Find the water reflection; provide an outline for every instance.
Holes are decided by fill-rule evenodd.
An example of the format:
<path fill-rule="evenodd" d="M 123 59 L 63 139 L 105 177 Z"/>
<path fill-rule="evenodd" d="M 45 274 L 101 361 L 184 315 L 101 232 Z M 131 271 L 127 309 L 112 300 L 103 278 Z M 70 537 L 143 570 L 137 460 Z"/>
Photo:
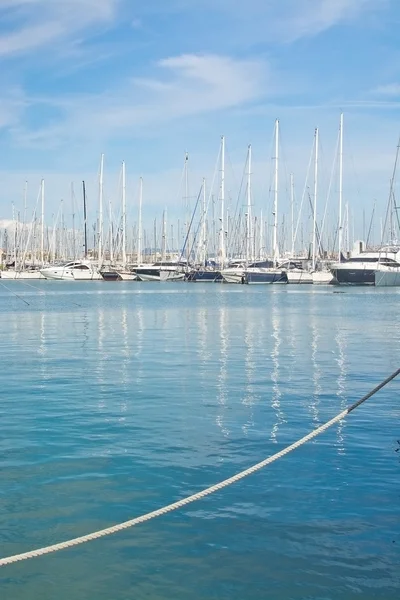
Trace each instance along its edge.
<path fill-rule="evenodd" d="M 336 395 L 340 401 L 340 410 L 344 410 L 347 405 L 346 385 L 347 373 L 346 351 L 347 345 L 347 339 L 345 331 L 341 328 L 336 331 L 335 340 L 337 347 L 338 354 L 336 360 L 339 370 L 339 375 L 337 381 L 337 388 Z M 337 429 L 338 453 L 345 454 L 344 434 L 347 420 L 343 419 L 339 423 Z"/>
<path fill-rule="evenodd" d="M 245 378 L 246 383 L 244 393 L 243 404 L 249 407 L 249 416 L 247 421 L 242 425 L 242 429 L 245 435 L 247 435 L 250 428 L 254 426 L 254 417 L 253 406 L 256 400 L 254 385 L 254 381 L 256 372 L 255 352 L 257 348 L 254 333 L 256 323 L 253 319 L 247 318 L 245 325 L 245 334 L 244 341 L 246 350 L 245 355 Z"/>
<path fill-rule="evenodd" d="M 219 308 L 219 322 L 220 344 L 219 370 L 217 378 L 217 387 L 218 393 L 217 397 L 218 407 L 218 412 L 216 420 L 217 425 L 221 430 L 224 436 L 229 436 L 230 432 L 229 429 L 224 422 L 224 418 L 227 402 L 227 373 L 228 351 L 228 346 L 227 311 L 224 305 Z"/>
<path fill-rule="evenodd" d="M 135 370 L 136 376 L 136 385 L 138 385 L 142 382 L 143 376 L 143 356 L 142 358 L 143 350 L 144 326 L 144 316 L 142 308 L 138 308 L 136 314 L 136 333 L 137 331 L 136 340 L 136 348 L 134 354 L 136 361 L 136 366 Z"/>
<path fill-rule="evenodd" d="M 313 387 L 314 386 L 312 397 L 310 404 L 310 410 L 312 415 L 312 419 L 316 426 L 320 424 L 319 411 L 320 396 L 322 389 L 320 383 L 321 375 L 321 371 L 318 354 L 318 343 L 320 336 L 315 319 L 311 316 L 312 343 L 311 346 L 312 353 L 311 354 Z"/>
<path fill-rule="evenodd" d="M 273 347 L 270 355 L 272 360 L 273 368 L 271 375 L 271 380 L 273 384 L 272 389 L 271 406 L 275 414 L 275 418 L 276 420 L 272 428 L 270 438 L 276 444 L 280 425 L 285 422 L 285 417 L 281 407 L 281 398 L 282 394 L 280 390 L 279 380 L 280 372 L 280 364 L 279 364 L 281 340 L 280 329 L 281 325 L 280 310 L 275 295 L 271 311 L 272 319 L 272 329 Z"/>

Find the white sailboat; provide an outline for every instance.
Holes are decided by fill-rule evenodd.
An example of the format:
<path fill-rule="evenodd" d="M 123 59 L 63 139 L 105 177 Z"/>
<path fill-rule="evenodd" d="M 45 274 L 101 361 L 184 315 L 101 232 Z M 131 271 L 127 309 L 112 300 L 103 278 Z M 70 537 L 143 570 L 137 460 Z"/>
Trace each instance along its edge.
<path fill-rule="evenodd" d="M 34 226 L 36 210 L 35 211 L 29 232 L 25 250 L 19 268 L 17 263 L 16 248 L 14 248 L 15 256 L 14 269 L 8 269 L 1 272 L 1 279 L 14 280 L 18 279 L 29 280 L 39 280 L 44 278 L 39 269 L 34 267 L 26 268 L 25 263 L 32 232 Z M 41 244 L 41 265 L 44 266 L 44 208 L 45 204 L 44 187 L 44 180 L 42 178 L 40 188 L 41 210 L 41 236 L 40 240 Z"/>

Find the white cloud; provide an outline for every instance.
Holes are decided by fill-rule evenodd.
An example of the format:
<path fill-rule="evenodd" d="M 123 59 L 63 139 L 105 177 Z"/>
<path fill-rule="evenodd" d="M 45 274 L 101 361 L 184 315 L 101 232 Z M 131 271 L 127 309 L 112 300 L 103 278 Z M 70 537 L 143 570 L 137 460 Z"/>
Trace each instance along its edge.
<path fill-rule="evenodd" d="M 83 139 L 102 139 L 135 133 L 144 128 L 155 128 L 161 123 L 190 116 L 239 106 L 260 97 L 264 91 L 264 85 L 268 71 L 268 66 L 257 61 L 243 60 L 235 60 L 229 57 L 213 55 L 187 55 L 165 58 L 156 64 L 157 76 L 152 78 L 133 78 L 117 89 L 97 94 L 81 96 L 63 96 L 60 100 L 49 98 L 44 101 L 57 108 L 60 113 L 59 124 L 32 132 L 21 129 L 17 132 L 21 141 L 27 143 L 53 142 L 60 139 L 64 145 L 69 137 L 75 141 Z"/>
<path fill-rule="evenodd" d="M 389 97 L 393 96 L 397 97 L 400 96 L 400 84 L 398 83 L 392 83 L 388 84 L 379 86 L 372 91 L 372 94 L 377 95 Z"/>
<path fill-rule="evenodd" d="M 286 0 L 286 2 L 280 3 L 281 12 L 278 16 L 278 22 L 283 34 L 288 41 L 293 41 L 302 37 L 313 36 L 323 32 L 339 24 L 354 20 L 363 13 L 370 10 L 381 9 L 387 0 Z M 289 13 L 288 19 L 285 18 L 285 8 Z M 286 36 L 284 32 L 286 29 Z"/>
<path fill-rule="evenodd" d="M 180 13 L 185 12 L 198 12 L 204 10 L 209 14 L 218 13 L 223 15 L 227 24 L 237 23 L 239 27 L 231 37 L 231 42 L 244 37 L 251 43 L 262 41 L 286 42 L 292 42 L 304 37 L 315 36 L 339 24 L 352 21 L 369 12 L 381 11 L 390 4 L 390 0 L 279 0 L 248 0 L 244 2 L 237 0 L 202 0 L 200 7 L 198 0 L 172 0 L 160 2 L 156 0 L 142 10 L 154 13 L 160 11 Z M 225 31 L 233 31 L 227 26 Z"/>
<path fill-rule="evenodd" d="M 43 48 L 59 40 L 70 38 L 89 27 L 106 23 L 113 19 L 117 13 L 120 0 L 0 0 L 0 17 L 7 25 L 7 33 L 0 34 L 0 57 L 8 57 L 26 52 Z"/>

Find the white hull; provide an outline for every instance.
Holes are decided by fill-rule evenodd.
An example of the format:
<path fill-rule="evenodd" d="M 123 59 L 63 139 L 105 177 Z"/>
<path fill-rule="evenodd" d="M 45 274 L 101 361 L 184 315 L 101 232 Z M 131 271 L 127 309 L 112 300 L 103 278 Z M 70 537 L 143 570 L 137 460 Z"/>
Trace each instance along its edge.
<path fill-rule="evenodd" d="M 334 280 L 334 278 L 333 274 L 329 271 L 316 271 L 312 273 L 312 280 L 313 284 L 322 285 L 327 285 L 331 284 Z"/>
<path fill-rule="evenodd" d="M 175 281 L 183 281 L 185 277 L 185 273 L 170 271 L 162 271 L 159 273 L 155 272 L 154 274 L 146 273 L 138 273 L 137 276 L 140 281 L 156 281 L 160 282 Z"/>
<path fill-rule="evenodd" d="M 225 283 L 238 284 L 244 283 L 243 282 L 244 274 L 244 270 L 242 269 L 226 269 L 221 271 L 221 275 Z"/>
<path fill-rule="evenodd" d="M 41 270 L 42 275 L 47 279 L 54 280 L 62 280 L 73 281 L 77 280 L 82 281 L 99 280 L 103 279 L 99 271 L 93 265 L 79 262 L 72 262 L 64 265 L 48 267 Z"/>
<path fill-rule="evenodd" d="M 375 287 L 395 287 L 400 286 L 400 268 L 396 268 L 386 267 L 381 266 L 379 269 L 375 270 Z"/>
<path fill-rule="evenodd" d="M 160 281 L 164 282 L 165 281 L 183 281 L 185 277 L 185 273 L 181 272 L 165 271 L 161 271 L 160 276 Z"/>
<path fill-rule="evenodd" d="M 50 268 L 42 269 L 41 273 L 46 279 L 57 280 L 75 280 L 71 269 L 62 269 L 58 267 L 54 268 L 49 267 Z"/>
<path fill-rule="evenodd" d="M 297 270 L 288 270 L 287 273 L 288 284 L 313 284 L 313 275 L 307 271 Z"/>
<path fill-rule="evenodd" d="M 74 270 L 73 273 L 73 278 L 74 280 L 83 281 L 90 281 L 94 280 L 96 281 L 103 280 L 103 279 L 102 275 L 98 272 L 94 271 L 90 273 L 88 272 L 78 270 Z"/>
<path fill-rule="evenodd" d="M 45 279 L 45 278 L 40 271 L 20 271 L 8 270 L 6 271 L 1 271 L 1 278 L 9 280 L 21 279 L 26 280 L 34 280 Z"/>
<path fill-rule="evenodd" d="M 127 272 L 119 271 L 118 274 L 123 281 L 136 281 L 138 278 L 135 272 Z"/>

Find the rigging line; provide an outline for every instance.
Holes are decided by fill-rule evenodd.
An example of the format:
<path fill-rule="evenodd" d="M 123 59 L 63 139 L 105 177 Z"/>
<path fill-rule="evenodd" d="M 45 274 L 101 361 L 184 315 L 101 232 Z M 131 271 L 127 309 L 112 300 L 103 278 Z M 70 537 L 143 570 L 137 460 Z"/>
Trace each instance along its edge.
<path fill-rule="evenodd" d="M 31 284 L 24 281 L 19 280 L 19 283 L 26 285 L 34 289 L 39 291 L 42 295 L 46 295 L 44 291 L 37 287 Z M 73 301 L 71 301 L 71 304 L 73 304 L 79 307 L 81 307 L 83 306 Z"/>
<path fill-rule="evenodd" d="M 24 302 L 26 305 L 30 306 L 30 303 L 25 300 L 14 292 L 4 284 L 1 282 L 0 281 L 0 285 L 4 286 L 3 287 L 17 298 Z"/>
<path fill-rule="evenodd" d="M 201 499 L 229 486 L 260 470 L 293 451 L 325 431 L 343 419 L 380 390 L 400 374 L 400 367 L 360 399 L 342 411 L 334 417 L 295 442 L 275 454 L 227 479 L 220 482 L 190 496 L 151 512 L 113 526 L 79 537 L 34 550 L 0 559 L 0 567 L 6 565 L 66 549 L 109 535 L 119 532 L 186 506 L 186 505 Z"/>

